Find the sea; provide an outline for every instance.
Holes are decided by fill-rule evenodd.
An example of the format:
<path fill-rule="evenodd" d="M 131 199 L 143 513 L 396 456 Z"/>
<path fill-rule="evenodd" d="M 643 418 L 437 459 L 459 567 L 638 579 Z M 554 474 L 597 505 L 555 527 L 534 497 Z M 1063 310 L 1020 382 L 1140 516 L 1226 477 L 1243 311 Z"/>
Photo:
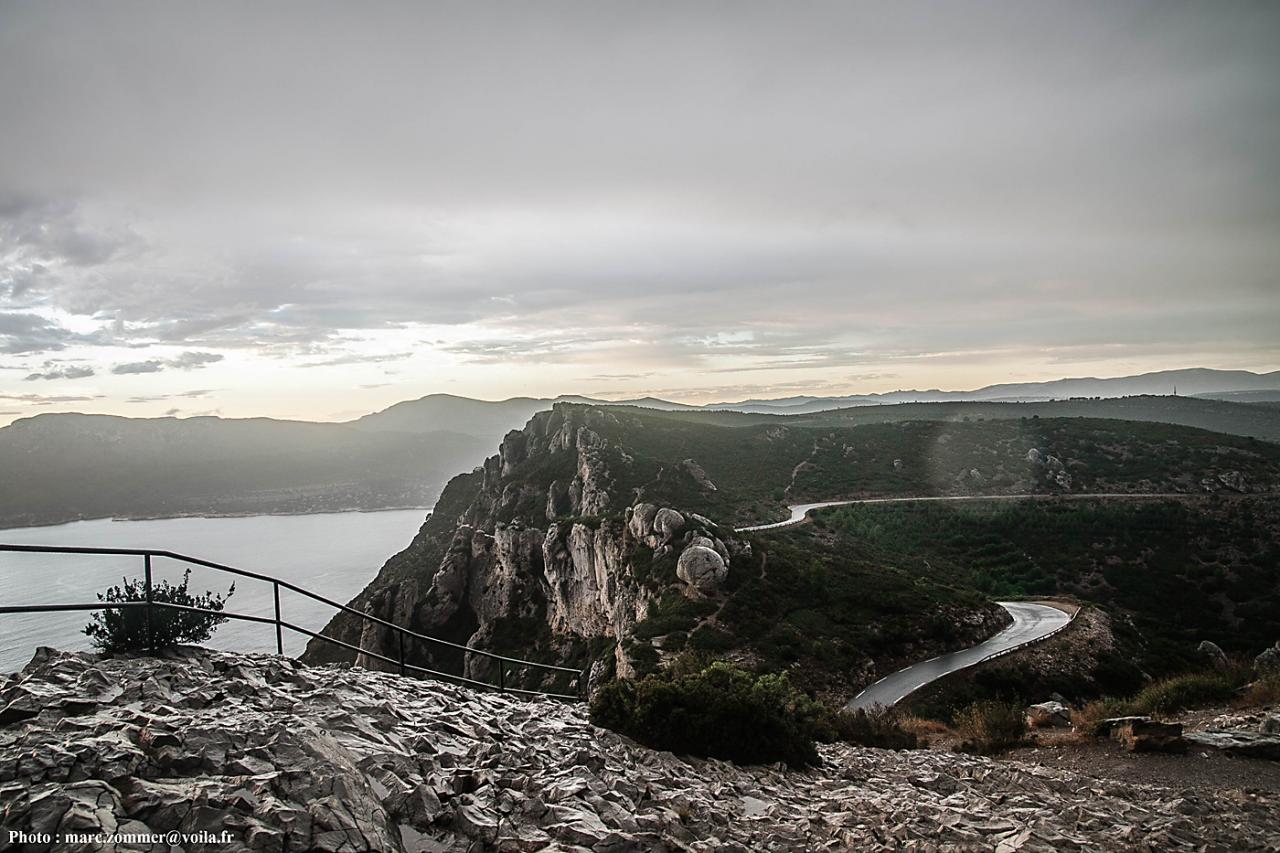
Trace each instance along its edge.
<path fill-rule="evenodd" d="M 44 527 L 0 529 L 0 543 L 92 547 L 141 548 L 171 551 L 280 578 L 344 604 L 372 580 L 387 558 L 408 545 L 426 517 L 426 509 L 388 511 L 211 518 L 193 517 L 153 520 L 91 520 Z M 98 593 L 129 578 L 142 578 L 143 558 L 134 556 L 68 555 L 0 552 L 0 605 L 96 602 Z M 83 629 L 91 614 L 76 612 L 0 614 L 0 674 L 21 670 L 39 645 L 69 650 L 91 649 Z M 190 591 L 225 593 L 234 579 L 236 592 L 227 600 L 226 611 L 271 617 L 275 611 L 271 584 L 191 566 Z M 224 650 L 276 652 L 275 626 L 231 620 L 219 627 L 207 645 Z M 314 631 L 320 630 L 335 612 L 331 607 L 284 589 L 280 590 L 282 618 Z M 180 582 L 187 564 L 160 558 L 153 560 L 153 581 Z M 299 655 L 309 638 L 286 629 L 283 648 L 287 655 Z"/>

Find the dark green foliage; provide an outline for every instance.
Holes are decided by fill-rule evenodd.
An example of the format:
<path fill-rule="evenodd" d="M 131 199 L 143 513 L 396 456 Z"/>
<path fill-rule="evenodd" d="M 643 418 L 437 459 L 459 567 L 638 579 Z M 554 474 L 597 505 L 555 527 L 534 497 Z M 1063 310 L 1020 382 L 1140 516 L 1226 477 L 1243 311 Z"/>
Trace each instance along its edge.
<path fill-rule="evenodd" d="M 636 625 L 632 632 L 634 637 L 644 640 L 678 631 L 686 632 L 694 628 L 702 617 L 706 616 L 715 611 L 715 604 L 706 600 L 691 600 L 675 589 L 667 589 L 660 600 L 651 603 L 647 617 Z"/>
<path fill-rule="evenodd" d="M 1200 478 L 1240 470 L 1255 487 L 1280 481 L 1280 447 L 1264 442 L 1168 424 L 1079 417 L 1017 418 L 1017 404 L 1007 404 L 998 419 L 966 422 L 940 417 L 935 409 L 904 406 L 867 407 L 786 418 L 718 413 L 659 412 L 619 407 L 590 424 L 596 432 L 625 449 L 630 461 L 609 469 L 619 494 L 642 488 L 646 499 L 736 522 L 782 517 L 784 502 L 870 495 L 934 495 L 991 493 L 1050 493 L 1096 491 L 1198 491 Z M 680 466 L 680 460 L 694 458 L 719 488 L 706 491 Z M 1071 480 L 1068 486 L 1056 481 L 1056 468 L 1026 459 L 1032 448 L 1060 460 Z M 1141 414 L 1141 407 L 1116 405 L 1116 415 Z M 537 483 L 543 495 L 550 481 L 545 476 Z M 908 420 L 918 410 L 920 420 Z"/>
<path fill-rule="evenodd" d="M 660 659 L 657 651 L 649 643 L 628 638 L 624 643 L 624 651 L 636 672 L 641 675 L 646 675 L 657 671 Z"/>
<path fill-rule="evenodd" d="M 847 507 L 825 511 L 827 532 L 912 565 L 928 564 L 932 578 L 993 596 L 1071 595 L 1125 616 L 1113 622 L 1124 643 L 1141 656 L 1137 661 L 1112 660 L 1098 677 L 1108 691 L 1132 690 L 1135 664 L 1158 676 L 1196 665 L 1195 647 L 1202 639 L 1212 640 L 1231 652 L 1263 647 L 1280 635 L 1280 499 L 1258 497 L 1152 501 L 1101 500 L 929 503 Z"/>
<path fill-rule="evenodd" d="M 90 638 L 95 649 L 104 654 L 115 654 L 152 648 L 161 649 L 184 643 L 201 643 L 209 638 L 216 627 L 226 621 L 227 617 L 211 613 L 199 613 L 152 605 L 149 631 L 146 607 L 129 607 L 94 612 L 84 631 Z M 190 570 L 186 570 L 180 584 L 172 585 L 166 580 L 153 584 L 151 600 L 156 605 L 171 604 L 211 611 L 221 611 L 235 590 L 234 582 L 224 597 L 208 591 L 201 595 L 191 595 L 188 590 Z M 148 599 L 143 581 L 125 578 L 122 586 L 115 586 L 97 595 L 100 601 L 111 603 L 144 602 Z"/>
<path fill-rule="evenodd" d="M 827 711 L 791 686 L 785 675 L 754 675 L 719 661 L 698 669 L 676 666 L 637 681 L 619 680 L 603 686 L 592 699 L 590 710 L 593 724 L 620 732 L 648 746 L 687 755 L 722 758 L 746 765 L 782 761 L 795 768 L 817 764 L 816 737 L 832 730 Z"/>
<path fill-rule="evenodd" d="M 1225 703 L 1233 697 L 1239 684 L 1225 674 L 1211 671 L 1186 674 L 1156 681 L 1141 690 L 1130 702 L 1131 713 L 1150 715 L 1163 715 L 1182 710 L 1205 707 Z"/>
<path fill-rule="evenodd" d="M 959 648 L 977 639 L 953 618 L 939 618 L 940 607 L 975 610 L 991 606 L 981 594 L 953 587 L 932 577 L 926 564 L 874 548 L 853 537 L 823 535 L 811 525 L 781 530 L 759 537 L 756 557 L 740 570 L 736 562 L 731 574 L 744 578 L 718 615 L 718 629 L 731 635 L 737 645 L 750 645 L 768 668 L 781 669 L 800 662 L 806 672 L 817 669 L 831 674 L 855 670 L 867 657 L 878 658 L 899 653 L 904 643 L 917 643 L 922 636 L 932 637 L 941 648 Z M 800 681 L 806 688 L 823 686 L 805 676 Z M 698 648 L 704 639 L 696 631 L 689 642 Z M 762 571 L 763 553 L 767 553 L 767 571 Z"/>
<path fill-rule="evenodd" d="M 709 652 L 721 652 L 726 651 L 734 647 L 736 643 L 735 638 L 730 634 L 711 625 L 701 625 L 688 636 L 687 644 L 691 649 Z"/>

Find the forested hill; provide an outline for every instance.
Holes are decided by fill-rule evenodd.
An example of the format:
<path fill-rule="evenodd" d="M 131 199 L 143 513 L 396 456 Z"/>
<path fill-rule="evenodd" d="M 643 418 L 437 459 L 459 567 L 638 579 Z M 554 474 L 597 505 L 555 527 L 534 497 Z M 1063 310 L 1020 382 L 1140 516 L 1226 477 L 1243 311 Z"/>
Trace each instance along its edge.
<path fill-rule="evenodd" d="M 861 405 L 806 414 L 789 415 L 697 410 L 666 412 L 667 417 L 732 426 L 760 423 L 774 423 L 801 426 L 845 426 L 918 420 L 960 421 L 979 419 L 1057 418 L 1072 417 L 1114 419 L 1188 426 L 1227 434 L 1280 442 L 1280 411 L 1271 405 L 1177 396 L 1133 396 L 1117 398 L 1098 398 L 1027 402 L 960 401 Z"/>
<path fill-rule="evenodd" d="M 659 412 L 629 407 L 570 407 L 584 412 L 617 461 L 609 465 L 611 495 L 625 507 L 633 496 L 691 509 L 731 525 L 785 517 L 786 504 L 860 497 L 895 496 L 1125 492 L 1213 493 L 1268 492 L 1280 488 L 1280 444 L 1163 423 L 1072 417 L 1036 417 L 857 423 L 861 409 L 786 418 L 720 413 Z M 548 467 L 533 474 L 543 480 L 535 497 L 533 484 L 522 484 L 524 497 L 499 508 L 501 520 L 541 515 L 549 504 L 546 490 L 557 477 L 566 483 L 574 473 Z"/>

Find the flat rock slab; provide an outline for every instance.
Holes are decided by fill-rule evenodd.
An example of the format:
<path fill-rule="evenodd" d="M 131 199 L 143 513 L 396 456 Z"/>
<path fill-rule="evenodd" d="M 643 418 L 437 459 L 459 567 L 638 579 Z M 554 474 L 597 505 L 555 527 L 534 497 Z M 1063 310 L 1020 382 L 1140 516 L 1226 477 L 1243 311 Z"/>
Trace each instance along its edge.
<path fill-rule="evenodd" d="M 1012 761 L 924 751 L 898 752 L 834 745 L 820 747 L 823 766 L 803 772 L 690 759 L 648 749 L 588 723 L 584 707 L 515 698 L 359 669 L 304 667 L 289 659 L 188 649 L 165 657 L 99 661 L 82 655 L 48 653 L 15 678 L 0 682 L 0 708 L 19 701 L 8 724 L 0 728 L 0 826 L 30 832 L 230 832 L 234 840 L 218 850 L 306 850 L 358 851 L 583 850 L 615 851 L 972 850 L 1263 850 L 1280 848 L 1280 794 L 1191 791 L 1128 783 Z M 26 850 L 95 848 L 34 844 Z"/>
<path fill-rule="evenodd" d="M 1280 761 L 1280 734 L 1275 734 L 1230 730 L 1208 730 L 1188 733 L 1183 737 L 1196 745 L 1211 748 L 1233 755 L 1245 757 Z"/>

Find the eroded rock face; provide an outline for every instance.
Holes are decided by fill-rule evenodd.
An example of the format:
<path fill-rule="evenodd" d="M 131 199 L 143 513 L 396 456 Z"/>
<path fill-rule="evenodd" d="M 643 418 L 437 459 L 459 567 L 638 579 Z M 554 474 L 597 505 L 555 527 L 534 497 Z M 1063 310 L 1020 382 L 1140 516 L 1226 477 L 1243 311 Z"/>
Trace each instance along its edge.
<path fill-rule="evenodd" d="M 1280 805 L 1275 794 L 1194 793 L 1094 778 L 1054 769 L 954 754 L 885 751 L 836 745 L 819 747 L 824 766 L 801 773 L 658 753 L 588 724 L 583 707 L 530 701 L 358 669 L 312 668 L 274 657 L 180 650 L 164 658 L 96 661 L 90 656 L 47 653 L 14 681 L 0 685 L 0 708 L 19 698 L 37 713 L 0 728 L 0 826 L 31 832 L 231 832 L 230 850 L 431 851 L 514 850 L 705 851 L 872 850 L 1265 849 L 1280 842 Z"/>

